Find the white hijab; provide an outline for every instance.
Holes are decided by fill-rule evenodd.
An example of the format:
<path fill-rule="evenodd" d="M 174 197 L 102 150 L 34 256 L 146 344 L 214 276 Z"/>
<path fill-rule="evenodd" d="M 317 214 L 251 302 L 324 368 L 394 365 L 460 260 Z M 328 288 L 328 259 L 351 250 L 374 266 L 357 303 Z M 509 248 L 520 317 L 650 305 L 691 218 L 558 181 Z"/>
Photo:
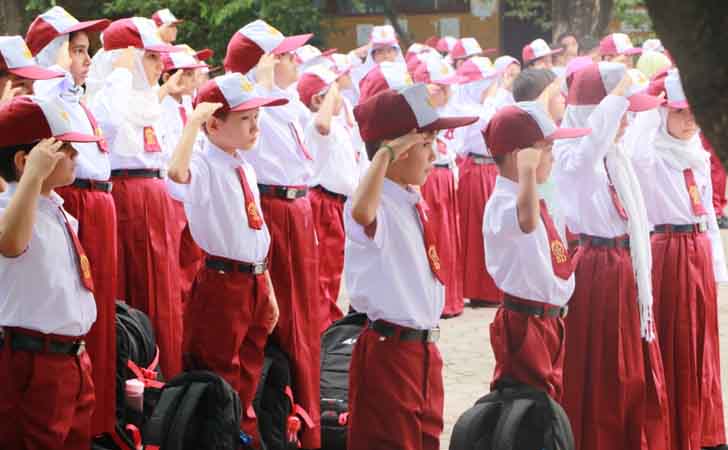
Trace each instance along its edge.
<path fill-rule="evenodd" d="M 698 132 L 690 139 L 686 141 L 678 139 L 669 134 L 667 127 L 667 119 L 668 109 L 663 107 L 659 109 L 661 120 L 659 128 L 655 131 L 654 138 L 654 146 L 656 155 L 662 159 L 669 165 L 675 169 L 681 171 L 689 168 L 703 174 L 710 174 L 710 154 L 703 148 Z"/>
<path fill-rule="evenodd" d="M 647 341 L 652 341 L 655 336 L 654 320 L 652 309 L 653 300 L 652 287 L 652 261 L 650 235 L 650 227 L 647 215 L 647 211 L 639 180 L 635 172 L 632 162 L 621 142 L 611 144 L 606 156 L 606 166 L 612 182 L 628 217 L 627 224 L 628 235 L 630 240 L 630 253 L 638 291 L 638 302 L 640 309 L 641 336 Z M 566 110 L 561 127 L 566 128 L 590 127 L 590 117 L 595 107 L 573 106 L 569 105 Z"/>
<path fill-rule="evenodd" d="M 161 116 L 161 108 L 156 86 L 150 85 L 144 70 L 143 62 L 144 50 L 134 48 L 134 66 L 131 71 L 132 77 L 132 89 L 127 93 L 128 97 L 124 106 L 118 113 L 121 114 L 121 118 L 113 145 L 116 152 L 124 156 L 134 156 L 144 152 L 144 140 L 141 128 L 155 125 Z M 108 78 L 114 70 L 113 64 L 124 50 L 113 50 L 106 52 L 102 50 L 94 56 L 87 81 L 89 102 L 96 101 L 95 96 L 103 91 Z M 114 95 L 111 91 L 104 95 Z"/>

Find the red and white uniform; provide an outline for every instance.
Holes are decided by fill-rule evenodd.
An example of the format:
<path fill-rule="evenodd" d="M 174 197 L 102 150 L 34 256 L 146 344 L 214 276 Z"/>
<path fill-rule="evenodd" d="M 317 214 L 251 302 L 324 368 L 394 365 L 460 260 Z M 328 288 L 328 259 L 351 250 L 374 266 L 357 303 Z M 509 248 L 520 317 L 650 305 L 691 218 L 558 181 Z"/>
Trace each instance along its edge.
<path fill-rule="evenodd" d="M 428 330 L 436 327 L 444 305 L 444 287 L 433 275 L 423 237 L 423 224 L 415 207 L 421 200 L 420 195 L 385 178 L 382 187 L 382 195 L 376 218 L 376 232 L 371 239 L 351 216 L 351 204 L 347 203 L 344 214 L 347 236 L 345 263 L 345 278 L 352 307 L 357 311 L 366 313 L 370 322 L 383 321 L 400 329 Z M 386 337 L 368 327 L 357 340 L 352 357 L 350 373 L 350 418 L 347 448 L 353 450 L 377 448 L 439 449 L 439 437 L 443 428 L 443 397 L 442 360 L 436 344 L 401 340 L 396 336 Z"/>
<path fill-rule="evenodd" d="M 95 402 L 91 364 L 87 351 L 77 355 L 12 350 L 10 343 L 14 333 L 64 342 L 81 338 L 89 332 L 96 318 L 97 311 L 93 295 L 80 281 L 78 259 L 74 250 L 74 244 L 65 223 L 67 219 L 74 233 L 78 230 L 78 222 L 69 214 L 62 210 L 63 199 L 53 192 L 47 197 L 39 196 L 31 240 L 25 252 L 14 258 L 0 257 L 0 325 L 4 332 L 3 343 L 0 349 L 0 375 L 4 381 L 0 386 L 0 447 L 18 449 L 88 449 L 91 436 L 91 420 Z M 9 183 L 6 192 L 0 195 L 0 216 L 4 212 L 17 188 L 17 183 Z"/>

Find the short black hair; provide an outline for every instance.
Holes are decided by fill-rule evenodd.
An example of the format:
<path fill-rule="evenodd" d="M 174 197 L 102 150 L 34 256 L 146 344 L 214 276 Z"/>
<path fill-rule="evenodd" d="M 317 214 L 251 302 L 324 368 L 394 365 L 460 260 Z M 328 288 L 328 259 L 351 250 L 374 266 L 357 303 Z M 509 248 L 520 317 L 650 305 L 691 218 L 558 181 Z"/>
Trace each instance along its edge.
<path fill-rule="evenodd" d="M 365 142 L 366 151 L 370 161 L 372 161 L 374 157 L 374 156 L 381 147 L 382 145 L 382 141 L 373 141 L 369 142 Z"/>
<path fill-rule="evenodd" d="M 579 55 L 583 56 L 588 54 L 594 50 L 598 48 L 600 43 L 599 40 L 591 36 L 583 36 L 579 41 Z"/>
<path fill-rule="evenodd" d="M 513 82 L 513 97 L 516 102 L 527 101 L 531 101 L 537 99 L 541 94 L 556 78 L 555 73 L 549 69 L 542 69 L 528 68 L 520 73 Z"/>
<path fill-rule="evenodd" d="M 19 176 L 18 169 L 15 164 L 14 160 L 17 153 L 22 151 L 28 154 L 35 145 L 35 143 L 31 144 L 23 144 L 0 148 L 0 175 L 6 182 L 15 182 L 19 181 Z"/>
<path fill-rule="evenodd" d="M 566 31 L 568 32 L 561 33 L 557 38 L 555 42 L 557 44 L 560 46 L 563 39 L 567 37 L 572 37 L 576 38 L 576 36 L 574 33 L 570 32 Z"/>

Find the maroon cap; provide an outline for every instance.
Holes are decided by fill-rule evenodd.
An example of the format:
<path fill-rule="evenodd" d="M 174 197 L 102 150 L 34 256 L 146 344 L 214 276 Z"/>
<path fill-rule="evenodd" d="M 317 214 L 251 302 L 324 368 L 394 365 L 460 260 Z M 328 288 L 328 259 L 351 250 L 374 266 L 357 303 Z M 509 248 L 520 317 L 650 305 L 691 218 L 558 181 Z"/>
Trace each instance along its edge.
<path fill-rule="evenodd" d="M 390 89 L 397 89 L 414 84 L 412 78 L 405 65 L 400 62 L 392 62 L 386 61 L 374 66 L 359 83 L 360 93 L 359 103 L 363 102 L 383 91 Z"/>
<path fill-rule="evenodd" d="M 601 62 L 586 67 L 572 74 L 567 99 L 567 105 L 597 106 L 609 93 L 613 91 L 625 75 L 629 75 L 625 64 L 606 62 Z M 630 111 L 639 112 L 656 108 L 662 103 L 661 99 L 644 93 L 636 83 L 626 94 Z"/>
<path fill-rule="evenodd" d="M 563 48 L 553 49 L 542 39 L 539 38 L 524 46 L 522 53 L 523 64 L 527 65 L 531 62 L 544 57 L 561 53 L 564 49 Z"/>
<path fill-rule="evenodd" d="M 137 17 L 115 20 L 104 32 L 103 37 L 104 49 L 107 51 L 111 50 L 124 49 L 131 47 L 158 52 L 172 52 L 181 51 L 180 48 L 168 44 L 161 40 L 156 26 L 152 20 L 145 18 Z"/>
<path fill-rule="evenodd" d="M 288 103 L 288 100 L 283 98 L 271 98 L 257 97 L 254 92 L 254 87 L 246 77 L 239 73 L 229 73 L 209 80 L 199 88 L 197 95 L 194 101 L 194 105 L 204 102 L 217 103 L 221 103 L 224 105 L 217 111 L 222 112 L 234 112 L 247 110 L 265 106 L 280 106 Z"/>
<path fill-rule="evenodd" d="M 0 71 L 6 71 L 18 77 L 33 80 L 45 80 L 63 77 L 64 73 L 43 68 L 37 65 L 30 50 L 20 36 L 0 36 Z"/>
<path fill-rule="evenodd" d="M 331 85 L 337 81 L 339 75 L 331 69 L 321 65 L 310 67 L 303 73 L 298 82 L 297 87 L 300 99 L 310 109 L 313 96 L 323 93 L 329 89 Z"/>
<path fill-rule="evenodd" d="M 152 19 L 158 27 L 165 25 L 177 25 L 183 22 L 183 20 L 176 18 L 172 12 L 168 9 L 157 10 L 152 16 Z"/>
<path fill-rule="evenodd" d="M 0 148 L 34 143 L 46 138 L 54 137 L 58 140 L 66 142 L 98 142 L 104 137 L 81 133 L 75 129 L 69 115 L 60 99 L 56 98 L 43 99 L 32 96 L 21 96 L 13 99 L 0 108 Z"/>
<path fill-rule="evenodd" d="M 384 91 L 364 102 L 357 105 L 354 110 L 354 115 L 359 126 L 362 139 L 366 142 L 374 142 L 382 140 L 391 140 L 406 134 L 415 129 L 421 132 L 457 128 L 471 124 L 477 121 L 479 117 L 441 117 L 436 109 L 431 105 L 426 86 L 421 83 L 398 90 L 391 89 Z"/>
<path fill-rule="evenodd" d="M 103 19 L 80 22 L 63 8 L 59 6 L 55 6 L 39 16 L 38 15 L 31 24 L 26 34 L 25 40 L 33 55 L 36 55 L 52 41 L 59 36 L 81 31 L 94 32 L 100 32 L 107 28 L 111 22 L 107 19 Z"/>
<path fill-rule="evenodd" d="M 491 118 L 487 126 L 482 132 L 487 146 L 493 156 L 504 155 L 519 149 L 529 148 L 539 141 L 582 137 L 591 133 L 591 128 L 558 128 L 539 102 L 523 102 L 512 105 L 503 107 Z"/>
<path fill-rule="evenodd" d="M 278 30 L 262 20 L 257 20 L 246 25 L 235 33 L 228 43 L 224 64 L 227 71 L 234 72 L 246 73 L 256 66 L 261 57 L 266 53 L 278 55 L 291 52 L 302 46 L 312 38 L 313 34 L 308 34 L 286 37 Z"/>
<path fill-rule="evenodd" d="M 636 55 L 642 53 L 642 48 L 634 47 L 628 35 L 621 33 L 614 33 L 607 36 L 600 41 L 599 52 L 601 56 L 616 55 Z"/>
<path fill-rule="evenodd" d="M 201 61 L 204 61 L 210 58 L 215 54 L 214 50 L 207 48 L 200 50 L 195 53 L 196 58 Z"/>

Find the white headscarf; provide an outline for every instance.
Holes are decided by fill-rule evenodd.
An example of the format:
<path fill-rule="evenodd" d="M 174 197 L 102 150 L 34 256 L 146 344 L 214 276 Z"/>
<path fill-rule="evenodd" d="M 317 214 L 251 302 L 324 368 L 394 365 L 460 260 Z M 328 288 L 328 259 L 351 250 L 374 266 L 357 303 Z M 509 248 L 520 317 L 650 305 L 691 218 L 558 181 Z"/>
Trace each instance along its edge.
<path fill-rule="evenodd" d="M 69 42 L 69 34 L 62 34 L 55 38 L 48 44 L 35 56 L 40 66 L 48 68 L 57 64 L 58 58 L 61 50 L 66 49 Z"/>
<path fill-rule="evenodd" d="M 657 156 L 661 158 L 669 165 L 675 169 L 681 171 L 689 168 L 703 174 L 710 174 L 710 154 L 704 149 L 700 140 L 699 133 L 697 133 L 690 139 L 686 141 L 675 138 L 667 131 L 667 122 L 668 110 L 664 106 L 659 109 L 661 120 L 659 128 L 655 131 L 654 140 L 654 145 Z"/>
<path fill-rule="evenodd" d="M 640 307 L 640 315 L 641 335 L 646 340 L 651 342 L 654 338 L 654 322 L 652 308 L 653 301 L 652 288 L 652 261 L 650 235 L 650 227 L 647 215 L 647 211 L 641 187 L 630 158 L 621 142 L 609 142 L 609 149 L 606 154 L 606 165 L 611 181 L 628 216 L 627 229 L 630 242 L 630 253 L 638 291 L 638 303 Z M 565 128 L 595 127 L 599 124 L 592 126 L 590 118 L 596 106 L 578 106 L 568 105 L 566 110 L 563 121 L 561 126 Z M 555 143 L 555 148 L 566 145 L 574 145 L 567 140 Z"/>
<path fill-rule="evenodd" d="M 113 145 L 115 151 L 125 156 L 134 156 L 144 151 L 143 135 L 138 129 L 156 124 L 161 116 L 161 108 L 156 86 L 150 85 L 145 72 L 143 64 L 144 50 L 134 48 L 134 66 L 131 71 L 132 77 L 132 88 L 128 95 L 126 106 L 118 113 L 122 115 Z M 89 93 L 89 103 L 95 101 L 95 96 L 102 91 L 108 78 L 114 70 L 113 64 L 125 50 L 112 50 L 106 52 L 100 51 L 93 58 L 87 82 Z"/>

